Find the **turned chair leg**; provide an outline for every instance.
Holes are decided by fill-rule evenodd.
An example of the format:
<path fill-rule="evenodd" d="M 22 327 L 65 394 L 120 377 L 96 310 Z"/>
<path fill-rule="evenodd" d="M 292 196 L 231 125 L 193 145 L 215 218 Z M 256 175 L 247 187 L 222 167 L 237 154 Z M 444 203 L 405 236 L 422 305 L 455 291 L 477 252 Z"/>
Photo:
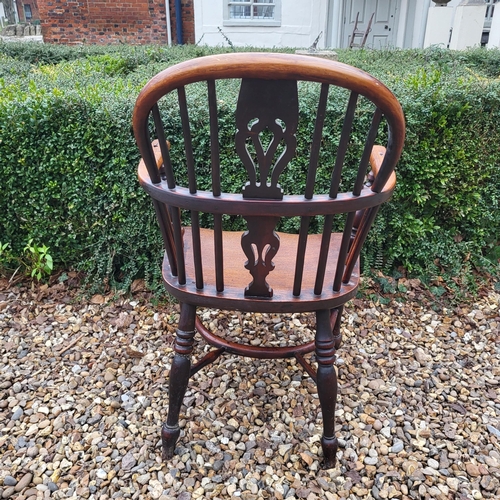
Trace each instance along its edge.
<path fill-rule="evenodd" d="M 340 317 L 343 309 L 339 308 L 331 311 L 327 310 L 317 311 L 316 315 L 317 323 L 315 341 L 315 352 L 318 365 L 317 374 L 317 382 L 318 394 L 322 411 L 323 419 L 323 434 L 321 441 L 323 452 L 323 458 L 322 467 L 326 469 L 334 467 L 336 462 L 336 455 L 338 447 L 338 442 L 335 436 L 335 411 L 337 396 L 337 378 L 334 366 L 335 355 L 336 349 L 340 343 Z"/>
<path fill-rule="evenodd" d="M 169 403 L 167 419 L 162 428 L 161 434 L 162 438 L 162 459 L 165 460 L 172 458 L 177 440 L 180 434 L 180 429 L 178 424 L 180 410 L 187 387 L 190 375 L 191 365 L 190 356 L 193 349 L 195 330 L 196 307 L 192 305 L 182 303 L 180 317 L 174 347 L 175 354 L 170 372 L 169 381 Z"/>

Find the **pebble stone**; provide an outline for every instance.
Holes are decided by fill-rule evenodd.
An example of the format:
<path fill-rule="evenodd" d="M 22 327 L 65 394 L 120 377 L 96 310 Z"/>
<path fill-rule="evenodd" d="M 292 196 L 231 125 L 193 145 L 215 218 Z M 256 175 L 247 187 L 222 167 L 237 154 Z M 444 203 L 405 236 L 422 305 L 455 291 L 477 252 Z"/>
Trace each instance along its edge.
<path fill-rule="evenodd" d="M 3 490 L 2 497 L 2 498 L 7 499 L 13 497 L 16 493 L 14 486 L 9 486 Z"/>
<path fill-rule="evenodd" d="M 17 407 L 13 412 L 12 415 L 11 420 L 16 421 L 20 419 L 23 415 L 24 413 L 22 408 L 21 407 Z"/>
<path fill-rule="evenodd" d="M 15 487 L 16 492 L 17 491 L 21 491 L 31 483 L 33 477 L 33 473 L 26 473 L 18 482 Z"/>
<path fill-rule="evenodd" d="M 390 452 L 393 453 L 398 453 L 404 450 L 404 444 L 402 441 L 398 441 L 394 443 L 394 445 L 390 448 Z"/>
<path fill-rule="evenodd" d="M 336 410 L 336 426 L 339 443 L 336 468 L 321 469 L 321 414 L 316 386 L 296 360 L 255 360 L 226 354 L 191 377 L 181 411 L 181 435 L 173 459 L 161 461 L 160 428 L 168 406 L 168 382 L 179 310 L 177 304 L 153 304 L 146 293 L 86 297 L 69 281 L 48 285 L 12 284 L 0 277 L 0 423 L 0 498 L 32 500 L 75 498 L 108 500 L 118 498 L 181 500 L 220 498 L 250 500 L 295 498 L 341 500 L 364 498 L 405 500 L 494 499 L 500 499 L 500 294 L 493 284 L 462 304 L 433 302 L 419 281 L 399 277 L 396 288 L 407 291 L 382 303 L 373 301 L 373 293 L 352 300 L 345 308 L 338 362 L 339 398 Z M 314 314 L 252 314 L 199 309 L 200 319 L 216 333 L 228 332 L 233 340 L 254 345 L 283 346 L 301 340 L 314 340 Z M 211 349 L 198 338 L 194 354 L 198 360 Z M 363 289 L 372 291 L 373 282 L 366 278 Z"/>

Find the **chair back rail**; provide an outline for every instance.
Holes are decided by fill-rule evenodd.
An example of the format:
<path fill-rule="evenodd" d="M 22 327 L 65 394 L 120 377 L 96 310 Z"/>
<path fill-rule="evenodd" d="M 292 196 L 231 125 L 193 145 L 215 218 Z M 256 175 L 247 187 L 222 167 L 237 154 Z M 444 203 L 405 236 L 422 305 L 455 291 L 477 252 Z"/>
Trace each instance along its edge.
<path fill-rule="evenodd" d="M 315 273 L 314 294 L 319 296 L 324 292 L 326 270 L 331 253 L 331 237 L 335 215 L 346 213 L 346 218 L 337 256 L 336 270 L 329 289 L 337 293 L 350 279 L 368 232 L 380 205 L 390 197 L 395 185 L 394 167 L 400 155 L 404 140 L 404 118 L 398 101 L 382 83 L 361 71 L 346 65 L 304 56 L 240 53 L 211 56 L 185 62 L 164 70 L 147 84 L 138 97 L 133 120 L 135 134 L 142 156 L 139 172 L 140 183 L 152 197 L 171 270 L 181 286 L 187 283 L 181 210 L 190 211 L 194 281 L 197 290 L 203 291 L 208 280 L 214 279 L 217 294 L 225 291 L 225 270 L 222 220 L 224 214 L 241 216 L 246 220 L 248 229 L 242 236 L 241 247 L 248 260 L 245 266 L 252 280 L 245 289 L 245 297 L 273 298 L 273 289 L 265 280 L 273 269 L 273 259 L 280 247 L 280 239 L 274 230 L 281 217 L 300 216 L 300 225 L 293 268 L 293 297 L 301 298 L 305 259 L 312 216 L 325 216 Z M 222 192 L 216 79 L 242 79 L 235 117 L 235 150 L 248 174 L 248 181 L 239 194 Z M 320 91 L 312 137 L 304 193 L 283 195 L 278 179 L 295 154 L 298 117 L 297 80 L 320 83 Z M 211 192 L 198 189 L 186 89 L 189 84 L 205 81 L 207 88 L 210 146 Z M 315 189 L 330 86 L 340 86 L 350 91 L 327 194 L 316 194 Z M 172 91 L 177 92 L 183 137 L 188 186 L 178 186 L 158 103 L 161 98 Z M 339 192 L 359 96 L 367 97 L 375 107 L 352 189 L 348 192 Z M 215 262 L 215 277 L 204 276 L 200 212 L 213 213 L 213 250 Z M 374 145 L 383 117 L 388 126 L 386 147 Z M 272 138 L 266 150 L 262 145 L 261 135 L 264 130 L 272 132 Z M 371 187 L 364 184 L 369 165 L 372 179 Z M 151 141 L 149 116 L 153 119 L 155 141 Z M 249 150 L 249 145 L 254 149 L 254 157 Z"/>

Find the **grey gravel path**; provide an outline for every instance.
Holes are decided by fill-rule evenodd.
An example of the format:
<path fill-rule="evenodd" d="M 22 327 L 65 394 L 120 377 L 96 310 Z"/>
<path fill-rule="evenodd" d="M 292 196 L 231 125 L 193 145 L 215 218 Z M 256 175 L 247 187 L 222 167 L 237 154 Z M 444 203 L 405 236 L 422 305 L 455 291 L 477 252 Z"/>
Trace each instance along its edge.
<path fill-rule="evenodd" d="M 500 498 L 500 295 L 492 289 L 473 303 L 436 312 L 409 288 L 408 296 L 383 305 L 357 299 L 348 305 L 343 330 L 344 339 L 336 364 L 339 373 L 340 395 L 337 416 L 340 445 L 337 469 L 321 470 L 319 403 L 315 386 L 294 360 L 262 361 L 226 356 L 199 372 L 190 383 L 181 416 L 182 433 L 176 457 L 165 465 L 160 461 L 159 430 L 167 405 L 171 348 L 177 314 L 175 306 L 156 308 L 140 296 L 109 301 L 109 297 L 95 296 L 91 300 L 79 299 L 62 284 L 33 290 L 26 286 L 7 288 L 5 280 L 0 282 L 0 498 L 24 499 L 109 498 L 174 499 L 345 499 L 467 499 Z M 283 343 L 312 338 L 313 316 L 277 316 L 201 311 L 202 319 L 213 329 L 253 343 Z M 200 340 L 195 349 L 198 356 L 208 349 Z"/>

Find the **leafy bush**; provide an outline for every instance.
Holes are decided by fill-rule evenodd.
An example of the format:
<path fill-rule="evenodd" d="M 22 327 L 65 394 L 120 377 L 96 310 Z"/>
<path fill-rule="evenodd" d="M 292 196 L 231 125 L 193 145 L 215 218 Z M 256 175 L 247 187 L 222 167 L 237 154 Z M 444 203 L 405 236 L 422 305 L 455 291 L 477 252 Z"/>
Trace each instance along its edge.
<path fill-rule="evenodd" d="M 452 274 L 458 274 L 468 260 L 481 267 L 489 264 L 482 258 L 491 246 L 499 246 L 500 215 L 498 210 L 500 197 L 500 178 L 499 171 L 500 151 L 498 147 L 500 115 L 500 82 L 476 76 L 452 78 L 439 70 L 433 69 L 430 73 L 423 70 L 413 76 L 403 78 L 395 89 L 402 103 L 408 124 L 406 147 L 398 170 L 400 182 L 390 207 L 389 227 L 393 229 L 395 238 L 390 244 L 389 255 L 400 261 L 410 270 L 427 273 L 436 265 L 436 272 L 445 269 Z"/>
<path fill-rule="evenodd" d="M 21 269 L 32 278 L 36 278 L 39 282 L 43 278 L 51 275 L 53 268 L 53 259 L 49 252 L 49 248 L 45 245 L 38 245 L 30 238 L 23 250 L 23 255 L 14 255 L 11 251 L 9 243 L 0 243 L 0 275 L 5 274 L 13 276 Z"/>
<path fill-rule="evenodd" d="M 85 270 L 94 288 L 109 280 L 114 286 L 127 286 L 136 276 L 145 275 L 151 284 L 157 281 L 161 243 L 150 202 L 136 181 L 136 168 L 139 158 L 131 128 L 131 115 L 136 96 L 149 78 L 168 65 L 190 58 L 225 50 L 194 46 L 182 47 L 74 47 L 22 44 L 0 44 L 0 214 L 0 242 L 9 243 L 13 254 L 21 255 L 28 239 L 48 245 L 56 266 Z M 398 183 L 393 200 L 383 206 L 367 242 L 364 256 L 367 266 L 389 269 L 400 263 L 416 274 L 468 276 L 472 266 L 483 268 L 498 265 L 500 222 L 500 147 L 500 105 L 500 51 L 452 52 L 434 49 L 427 51 L 340 51 L 340 59 L 372 73 L 389 86 L 399 98 L 406 115 L 408 132 L 405 150 L 398 168 Z M 219 88 L 221 157 L 227 174 L 223 177 L 226 189 L 240 189 L 246 177 L 233 153 L 234 113 L 237 90 L 230 81 Z M 317 98 L 317 86 L 302 85 L 301 90 L 301 112 L 297 155 L 280 180 L 286 192 L 295 186 L 306 168 L 305 162 L 312 133 L 310 123 Z M 318 177 L 326 185 L 338 141 L 339 125 L 344 109 L 338 93 L 331 92 Z M 189 95 L 191 119 L 201 127 L 193 139 L 197 164 L 207 177 L 208 125 L 206 104 L 200 89 Z M 182 136 L 179 118 L 167 108 L 164 113 L 169 126 L 173 157 L 182 161 Z M 362 105 L 356 116 L 359 130 L 353 145 L 363 142 L 361 131 L 369 117 L 368 106 Z M 283 223 L 283 230 L 297 230 L 298 221 L 292 219 Z M 228 217 L 225 226 L 235 228 L 242 224 Z M 317 219 L 315 229 L 323 222 Z"/>

